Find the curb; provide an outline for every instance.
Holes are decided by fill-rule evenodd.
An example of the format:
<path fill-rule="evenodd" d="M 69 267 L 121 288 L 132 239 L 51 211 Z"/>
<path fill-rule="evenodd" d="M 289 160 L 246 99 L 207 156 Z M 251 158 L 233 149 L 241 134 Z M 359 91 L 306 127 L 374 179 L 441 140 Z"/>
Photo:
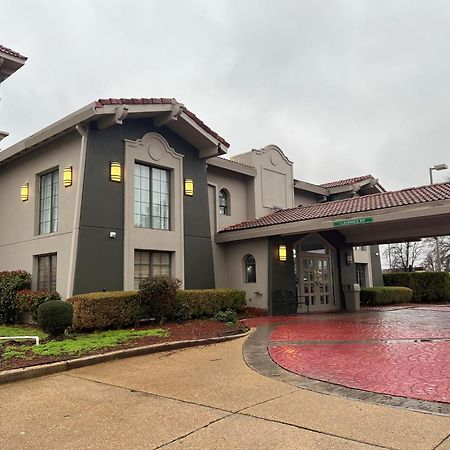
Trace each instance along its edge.
<path fill-rule="evenodd" d="M 141 356 L 161 352 L 214 344 L 229 341 L 248 336 L 251 330 L 242 333 L 226 336 L 194 340 L 179 341 L 157 344 L 114 351 L 106 353 L 41 365 L 17 369 L 8 370 L 0 373 L 0 385 L 20 381 L 31 379 L 63 372 L 70 370 L 93 365 L 114 360 L 122 359 L 130 357 Z"/>

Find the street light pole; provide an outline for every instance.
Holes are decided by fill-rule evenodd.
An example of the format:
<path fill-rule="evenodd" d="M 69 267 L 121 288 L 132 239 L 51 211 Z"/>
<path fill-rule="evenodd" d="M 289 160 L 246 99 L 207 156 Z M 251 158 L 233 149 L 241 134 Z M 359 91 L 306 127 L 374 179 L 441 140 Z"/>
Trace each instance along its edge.
<path fill-rule="evenodd" d="M 441 260 L 440 243 L 438 237 L 434 237 L 436 244 L 436 268 L 439 273 L 441 270 Z M 445 164 L 439 164 L 429 169 L 430 185 L 434 184 L 433 181 L 432 171 L 434 170 L 439 171 L 448 169 L 448 166 Z"/>

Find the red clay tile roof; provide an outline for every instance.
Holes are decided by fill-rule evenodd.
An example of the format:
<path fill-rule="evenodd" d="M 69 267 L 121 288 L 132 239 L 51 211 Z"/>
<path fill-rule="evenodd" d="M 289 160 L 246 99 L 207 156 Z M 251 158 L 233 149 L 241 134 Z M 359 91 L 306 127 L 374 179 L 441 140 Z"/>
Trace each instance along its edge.
<path fill-rule="evenodd" d="M 100 108 L 106 105 L 132 105 L 136 104 L 140 105 L 145 104 L 177 104 L 178 102 L 173 98 L 113 98 L 108 99 L 99 99 L 95 107 Z M 204 130 L 211 135 L 226 147 L 231 146 L 228 142 L 217 133 L 210 128 L 201 120 L 193 113 L 184 107 L 183 112 L 188 116 Z"/>
<path fill-rule="evenodd" d="M 1 45 L 0 46 L 0 52 L 2 52 L 18 58 L 25 60 L 28 58 L 22 55 L 17 52 L 13 51 L 13 50 L 8 48 Z"/>
<path fill-rule="evenodd" d="M 363 176 L 352 178 L 330 182 L 322 184 L 320 184 L 321 187 L 326 188 L 330 188 L 344 186 L 354 184 L 358 182 L 372 178 L 373 178 L 372 175 L 366 175 L 364 176 Z"/>
<path fill-rule="evenodd" d="M 220 233 L 294 222 L 336 216 L 353 213 L 358 213 L 414 204 L 426 203 L 435 201 L 450 200 L 450 182 L 446 183 L 409 188 L 398 191 L 380 193 L 323 203 L 283 210 L 278 211 L 272 214 L 257 219 L 236 224 L 219 231 Z"/>

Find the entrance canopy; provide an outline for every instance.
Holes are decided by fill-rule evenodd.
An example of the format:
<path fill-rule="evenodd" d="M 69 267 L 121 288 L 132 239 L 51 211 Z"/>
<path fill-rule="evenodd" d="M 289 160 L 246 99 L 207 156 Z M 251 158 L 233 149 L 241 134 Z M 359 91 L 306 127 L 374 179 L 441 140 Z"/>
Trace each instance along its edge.
<path fill-rule="evenodd" d="M 336 230 L 344 236 L 347 243 L 351 245 L 367 245 L 416 240 L 425 237 L 450 235 L 450 182 L 375 194 L 278 211 L 270 215 L 231 226 L 220 231 L 217 237 L 217 242 L 228 242 L 254 238 Z"/>

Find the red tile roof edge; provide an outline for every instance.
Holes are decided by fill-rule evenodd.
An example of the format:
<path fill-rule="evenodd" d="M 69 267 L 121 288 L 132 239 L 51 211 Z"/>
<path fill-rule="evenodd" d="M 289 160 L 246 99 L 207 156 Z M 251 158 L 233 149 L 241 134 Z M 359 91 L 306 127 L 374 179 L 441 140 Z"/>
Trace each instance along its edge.
<path fill-rule="evenodd" d="M 0 51 L 2 52 L 18 58 L 20 59 L 27 60 L 28 58 L 13 50 L 2 45 L 0 45 Z"/>
<path fill-rule="evenodd" d="M 96 107 L 99 108 L 103 107 L 105 105 L 126 105 L 141 104 L 139 105 L 148 104 L 174 104 L 178 103 L 176 99 L 172 98 L 110 98 L 108 99 L 99 99 L 96 103 Z M 185 114 L 189 117 L 198 125 L 204 130 L 216 139 L 226 147 L 229 148 L 230 144 L 222 137 L 216 132 L 209 127 L 191 111 L 184 107 L 183 110 Z"/>
<path fill-rule="evenodd" d="M 414 204 L 428 203 L 434 201 L 450 200 L 450 182 L 444 183 L 407 188 L 397 191 L 385 192 L 322 203 L 282 210 L 257 219 L 242 222 L 225 228 L 219 231 L 219 233 L 235 231 L 262 227 L 322 218 L 370 211 Z"/>
<path fill-rule="evenodd" d="M 318 186 L 325 188 L 329 188 L 343 186 L 353 184 L 367 179 L 374 178 L 371 174 L 367 175 L 351 178 L 339 180 L 334 181 L 321 184 Z"/>

